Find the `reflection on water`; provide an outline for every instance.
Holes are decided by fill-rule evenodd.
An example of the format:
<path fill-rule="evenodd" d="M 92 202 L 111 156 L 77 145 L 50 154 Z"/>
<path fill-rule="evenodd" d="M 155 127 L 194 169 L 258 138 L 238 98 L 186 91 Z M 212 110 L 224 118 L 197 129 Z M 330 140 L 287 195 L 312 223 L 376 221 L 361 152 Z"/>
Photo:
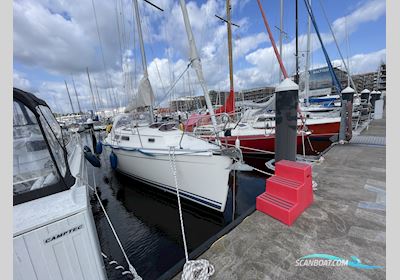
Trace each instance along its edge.
<path fill-rule="evenodd" d="M 111 170 L 108 159 L 103 153 L 101 157 L 102 165 L 101 169 L 88 168 L 90 182 L 96 181 L 100 196 L 130 261 L 143 279 L 156 279 L 184 257 L 176 195 L 175 196 L 137 181 Z M 182 199 L 183 214 L 188 250 L 192 251 L 232 222 L 232 198 L 233 172 L 231 172 L 227 205 L 224 213 L 220 213 L 186 200 Z M 255 205 L 255 197 L 265 190 L 265 177 L 253 172 L 236 172 L 236 183 L 235 192 L 236 202 L 235 219 Z M 92 198 L 93 211 L 102 250 L 105 254 L 118 262 L 127 268 L 126 263 L 104 215 L 98 203 Z M 109 268 L 107 272 L 110 279 L 128 279 L 119 272 Z M 265 159 L 255 159 L 252 163 L 265 168 Z M 90 138 L 86 137 L 83 141 L 91 148 Z"/>

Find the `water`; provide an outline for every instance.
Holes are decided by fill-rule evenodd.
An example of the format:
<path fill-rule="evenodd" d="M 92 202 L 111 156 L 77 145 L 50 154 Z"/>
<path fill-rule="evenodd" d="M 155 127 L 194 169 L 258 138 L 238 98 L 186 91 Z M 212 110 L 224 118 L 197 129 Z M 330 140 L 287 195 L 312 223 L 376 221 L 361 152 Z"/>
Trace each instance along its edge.
<path fill-rule="evenodd" d="M 100 169 L 88 167 L 89 178 L 90 182 L 96 182 L 100 197 L 112 222 L 131 263 L 143 279 L 156 279 L 182 259 L 184 255 L 176 196 L 159 190 L 113 171 L 110 166 L 108 158 L 102 153 L 101 157 L 102 165 Z M 232 203 L 233 172 L 231 172 L 227 205 L 224 213 L 220 213 L 186 200 L 182 200 L 183 213 L 188 249 L 191 252 L 226 226 L 232 222 Z M 265 190 L 265 181 L 266 177 L 254 172 L 236 172 L 236 185 L 235 189 L 236 203 L 235 220 L 255 205 L 255 198 Z M 127 265 L 99 204 L 92 196 L 92 208 L 102 251 L 109 257 L 115 260 L 127 269 Z M 121 271 L 117 271 L 108 266 L 107 271 L 109 279 L 129 279 L 125 276 L 121 276 Z M 258 160 L 254 159 L 251 164 L 263 165 L 265 159 Z M 90 138 L 86 136 L 84 142 L 91 143 Z"/>

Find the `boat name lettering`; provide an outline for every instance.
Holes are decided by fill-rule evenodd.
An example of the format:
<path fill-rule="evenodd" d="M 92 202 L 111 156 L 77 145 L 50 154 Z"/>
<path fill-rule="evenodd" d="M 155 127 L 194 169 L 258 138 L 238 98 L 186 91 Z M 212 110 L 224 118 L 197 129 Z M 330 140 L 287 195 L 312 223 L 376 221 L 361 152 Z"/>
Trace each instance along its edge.
<path fill-rule="evenodd" d="M 46 243 L 48 243 L 64 236 L 70 234 L 79 230 L 83 228 L 83 227 L 82 223 L 81 225 L 74 227 L 68 230 L 53 236 L 48 238 L 43 241 Z"/>

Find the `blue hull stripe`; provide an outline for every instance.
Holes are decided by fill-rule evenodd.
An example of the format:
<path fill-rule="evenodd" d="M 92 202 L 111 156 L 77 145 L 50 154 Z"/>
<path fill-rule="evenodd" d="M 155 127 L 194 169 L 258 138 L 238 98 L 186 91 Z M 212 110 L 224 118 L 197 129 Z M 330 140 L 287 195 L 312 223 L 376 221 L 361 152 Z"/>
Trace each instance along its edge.
<path fill-rule="evenodd" d="M 184 191 L 180 189 L 179 192 L 181 196 L 187 199 L 196 201 L 200 203 L 208 206 L 212 208 L 217 210 L 221 210 L 221 208 L 222 204 L 216 201 L 200 196 L 194 194 L 189 192 Z M 172 187 L 149 180 L 133 175 L 129 174 L 118 169 L 118 172 L 138 180 L 169 192 L 174 194 L 176 193 L 176 189 Z"/>

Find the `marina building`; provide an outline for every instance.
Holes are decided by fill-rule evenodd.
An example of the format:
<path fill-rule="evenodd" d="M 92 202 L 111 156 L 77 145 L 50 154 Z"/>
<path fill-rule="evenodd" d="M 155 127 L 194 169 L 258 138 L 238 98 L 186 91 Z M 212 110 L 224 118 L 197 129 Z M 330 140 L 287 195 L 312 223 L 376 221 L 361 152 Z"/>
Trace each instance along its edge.
<path fill-rule="evenodd" d="M 374 89 L 377 82 L 377 72 L 368 72 L 370 73 L 366 73 L 354 75 L 352 77 L 354 82 L 356 86 L 357 91 L 360 92 L 365 89 L 369 89 L 371 91 Z"/>
<path fill-rule="evenodd" d="M 333 84 L 331 76 L 328 67 L 323 67 L 310 70 L 310 96 L 320 96 L 328 94 L 337 94 L 336 89 Z M 379 71 L 353 75 L 352 76 L 357 91 L 360 92 L 364 89 L 386 91 L 386 64 L 381 64 L 378 70 Z M 235 101 L 242 101 L 265 102 L 274 93 L 275 87 L 270 86 L 268 87 L 264 87 L 248 89 L 235 92 Z M 170 101 L 170 105 L 171 111 L 190 111 L 199 109 L 205 106 L 205 101 L 204 96 L 183 96 Z M 212 104 L 217 105 L 224 105 L 229 95 L 229 91 L 222 91 L 210 90 L 209 94 Z M 347 87 L 348 79 L 348 73 L 339 67 L 334 67 L 334 71 L 340 82 L 342 88 Z M 300 83 L 299 85 L 300 93 L 304 91 L 305 85 L 304 72 L 300 74 Z"/>
<path fill-rule="evenodd" d="M 386 64 L 381 64 L 378 71 L 378 90 L 381 91 L 386 91 Z"/>
<path fill-rule="evenodd" d="M 180 97 L 170 101 L 169 104 L 170 109 L 172 112 L 177 111 L 191 111 L 199 109 L 205 106 L 205 99 L 203 95 L 199 96 L 186 96 Z"/>
<path fill-rule="evenodd" d="M 352 78 L 358 92 L 362 91 L 364 89 L 386 91 L 386 64 L 382 63 L 377 71 L 373 72 L 369 72 L 360 74 L 352 75 Z M 311 70 L 310 71 L 310 87 L 311 95 L 322 95 L 330 93 L 335 95 L 336 89 L 332 83 L 332 79 L 328 67 L 323 67 Z M 341 84 L 342 88 L 347 87 L 348 79 L 348 73 L 339 67 L 334 67 L 335 74 L 336 74 Z M 300 84 L 299 86 L 301 92 L 304 90 L 304 73 L 300 73 Z"/>
<path fill-rule="evenodd" d="M 309 82 L 310 90 L 310 95 L 313 96 L 324 95 L 329 94 L 333 94 L 337 93 L 336 89 L 333 84 L 331 75 L 328 67 L 319 68 L 310 70 Z M 338 67 L 334 67 L 334 71 L 340 82 L 342 87 L 345 88 L 347 85 L 347 72 L 343 70 Z M 299 86 L 300 92 L 304 91 L 305 85 L 304 72 L 300 74 L 300 82 Z"/>
<path fill-rule="evenodd" d="M 263 102 L 269 99 L 272 94 L 274 93 L 275 89 L 275 87 L 261 87 L 259 88 L 255 88 L 243 90 L 235 92 L 235 100 L 238 101 L 246 101 Z M 229 96 L 229 92 L 227 91 L 218 91 L 212 90 L 209 92 L 211 101 L 213 104 L 217 104 L 224 105 L 226 100 Z"/>

